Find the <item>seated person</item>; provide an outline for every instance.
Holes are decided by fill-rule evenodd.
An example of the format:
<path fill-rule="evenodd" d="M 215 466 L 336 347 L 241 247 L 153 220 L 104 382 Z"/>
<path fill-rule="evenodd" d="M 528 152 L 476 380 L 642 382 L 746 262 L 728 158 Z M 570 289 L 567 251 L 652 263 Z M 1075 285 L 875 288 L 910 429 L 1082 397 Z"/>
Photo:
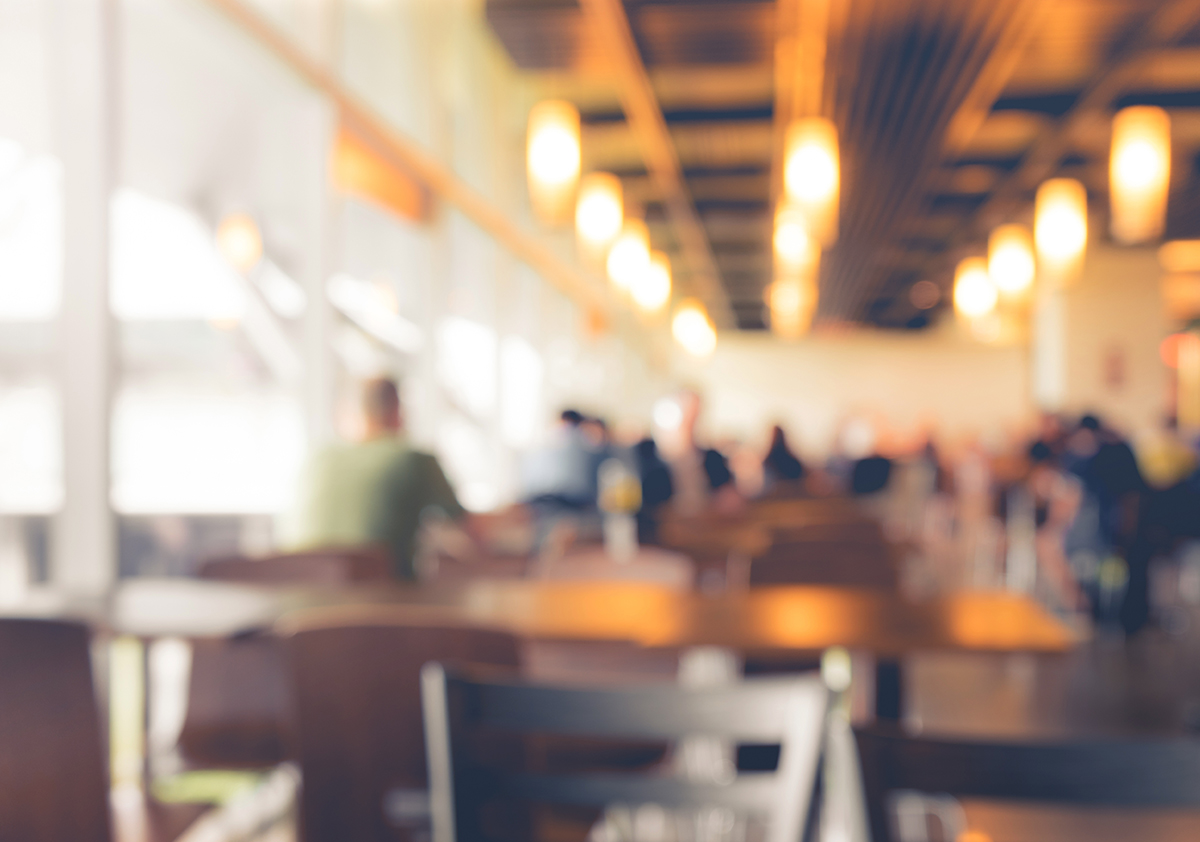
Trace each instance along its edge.
<path fill-rule="evenodd" d="M 415 547 L 422 512 L 435 507 L 453 519 L 461 519 L 465 513 L 435 456 L 414 449 L 403 435 L 402 411 L 395 381 L 381 377 L 365 383 L 362 395 L 364 431 L 360 442 L 335 444 L 318 453 L 305 469 L 291 525 L 290 550 L 335 546 L 383 545 L 388 551 L 396 579 L 415 580 L 413 563 Z"/>

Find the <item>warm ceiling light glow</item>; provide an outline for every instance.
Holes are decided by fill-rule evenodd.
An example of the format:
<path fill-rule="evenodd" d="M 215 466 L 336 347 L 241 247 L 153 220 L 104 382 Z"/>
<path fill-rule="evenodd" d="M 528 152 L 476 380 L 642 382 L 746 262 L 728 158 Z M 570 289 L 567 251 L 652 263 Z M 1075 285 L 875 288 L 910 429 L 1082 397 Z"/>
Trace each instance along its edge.
<path fill-rule="evenodd" d="M 1085 187 L 1078 180 L 1058 178 L 1045 181 L 1037 191 L 1035 205 L 1035 239 L 1040 266 L 1059 282 L 1071 280 L 1081 267 L 1087 240 L 1087 199 Z"/>
<path fill-rule="evenodd" d="M 770 326 L 773 333 L 785 339 L 797 339 L 808 332 L 818 303 L 818 288 L 815 277 L 807 276 L 778 278 L 767 288 L 766 301 L 769 311 Z"/>
<path fill-rule="evenodd" d="M 621 232 L 624 220 L 622 184 L 617 176 L 609 173 L 595 172 L 587 175 L 581 181 L 576 205 L 575 218 L 577 236 L 584 251 L 593 256 L 601 256 Z"/>
<path fill-rule="evenodd" d="M 635 219 L 625 221 L 621 232 L 609 251 L 606 264 L 607 271 L 610 281 L 621 291 L 630 291 L 638 280 L 647 270 L 650 264 L 650 250 L 648 229 L 643 221 Z"/>
<path fill-rule="evenodd" d="M 828 245 L 837 239 L 840 181 L 840 162 L 837 130 L 831 121 L 823 118 L 809 118 L 794 121 L 788 128 L 785 147 L 784 181 L 788 199 L 802 211 L 808 221 L 808 232 L 824 245 Z"/>
<path fill-rule="evenodd" d="M 960 261 L 956 270 L 954 286 L 954 304 L 957 311 L 963 316 L 974 319 L 990 313 L 996 306 L 998 297 L 997 290 L 988 273 L 987 261 L 981 257 L 970 257 Z"/>
<path fill-rule="evenodd" d="M 1031 235 L 1027 226 L 1016 224 L 998 226 L 989 237 L 988 250 L 988 271 L 992 281 L 1000 293 L 1012 297 L 1023 295 L 1031 289 L 1035 278 L 1036 266 Z"/>
<path fill-rule="evenodd" d="M 661 309 L 669 301 L 672 285 L 672 277 L 670 261 L 667 255 L 661 252 L 656 251 L 651 253 L 649 265 L 645 269 L 633 282 L 630 291 L 635 303 L 644 311 L 652 313 Z"/>
<path fill-rule="evenodd" d="M 717 341 L 716 331 L 703 305 L 695 299 L 686 299 L 677 309 L 672 321 L 672 333 L 677 342 L 689 353 L 698 357 L 704 357 L 712 354 L 715 349 Z"/>
<path fill-rule="evenodd" d="M 922 280 L 913 285 L 909 293 L 910 301 L 916 309 L 925 310 L 931 309 L 937 305 L 941 298 L 941 290 L 934 282 L 927 280 Z"/>
<path fill-rule="evenodd" d="M 535 212 L 545 223 L 552 224 L 566 221 L 569 217 L 580 172 L 581 154 L 579 111 L 570 103 L 552 100 L 539 103 L 531 110 L 528 123 L 527 170 L 531 198 Z"/>
<path fill-rule="evenodd" d="M 256 266 L 262 257 L 263 251 L 263 244 L 259 228 L 252 217 L 244 213 L 235 213 L 226 217 L 220 222 L 216 234 L 216 240 L 218 251 L 232 266 L 241 272 L 248 272 Z"/>
<path fill-rule="evenodd" d="M 807 221 L 802 210 L 794 205 L 782 204 L 776 212 L 773 242 L 777 266 L 786 270 L 796 270 L 811 266 L 820 256 L 819 246 L 810 235 Z"/>
<path fill-rule="evenodd" d="M 1169 116 L 1163 109 L 1151 106 L 1136 106 L 1123 109 L 1114 116 L 1110 163 L 1111 231 L 1117 241 L 1128 244 L 1145 242 L 1160 237 L 1164 231 L 1170 171 L 1171 143 Z"/>
<path fill-rule="evenodd" d="M 1158 251 L 1158 256 L 1161 267 L 1166 271 L 1171 273 L 1190 272 L 1200 271 L 1200 240 L 1175 240 L 1163 244 Z"/>

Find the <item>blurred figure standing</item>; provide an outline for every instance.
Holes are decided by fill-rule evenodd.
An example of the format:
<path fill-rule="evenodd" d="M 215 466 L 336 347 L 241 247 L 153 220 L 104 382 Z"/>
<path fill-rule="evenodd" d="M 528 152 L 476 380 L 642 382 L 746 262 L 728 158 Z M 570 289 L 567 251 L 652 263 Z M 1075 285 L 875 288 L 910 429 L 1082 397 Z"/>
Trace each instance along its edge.
<path fill-rule="evenodd" d="M 677 412 L 673 412 L 675 424 L 663 430 L 663 442 L 662 451 L 670 468 L 673 489 L 672 504 L 676 512 L 685 517 L 698 516 L 711 507 L 725 512 L 741 506 L 742 500 L 734 485 L 734 477 L 727 460 L 718 450 L 700 447 L 696 439 L 696 429 L 702 407 L 701 397 L 695 391 L 684 391 L 672 399 Z"/>
<path fill-rule="evenodd" d="M 288 544 L 295 549 L 341 546 L 385 545 L 390 556 L 397 579 L 414 580 L 413 556 L 421 515 L 426 509 L 437 508 L 453 519 L 461 519 L 465 513 L 435 456 L 414 449 L 403 435 L 403 418 L 397 386 L 390 378 L 378 378 L 365 382 L 361 396 L 363 431 L 360 441 L 333 445 L 315 455 L 303 474 L 296 506 L 291 518 L 291 534 Z"/>
<path fill-rule="evenodd" d="M 805 466 L 789 447 L 783 428 L 777 424 L 772 429 L 770 444 L 763 461 L 763 490 L 767 492 L 789 487 L 798 492 L 807 473 Z"/>
<path fill-rule="evenodd" d="M 559 423 L 544 446 L 528 454 L 522 467 L 523 499 L 536 507 L 570 511 L 579 511 L 594 507 L 596 500 L 596 448 L 584 427 L 585 417 L 574 408 L 561 411 Z"/>
<path fill-rule="evenodd" d="M 652 543 L 657 540 L 658 509 L 670 499 L 673 493 L 673 487 L 670 469 L 660 456 L 655 442 L 652 437 L 647 436 L 635 444 L 632 451 L 637 472 L 641 483 L 642 497 L 641 507 L 637 515 L 638 533 L 639 541 L 643 543 Z"/>

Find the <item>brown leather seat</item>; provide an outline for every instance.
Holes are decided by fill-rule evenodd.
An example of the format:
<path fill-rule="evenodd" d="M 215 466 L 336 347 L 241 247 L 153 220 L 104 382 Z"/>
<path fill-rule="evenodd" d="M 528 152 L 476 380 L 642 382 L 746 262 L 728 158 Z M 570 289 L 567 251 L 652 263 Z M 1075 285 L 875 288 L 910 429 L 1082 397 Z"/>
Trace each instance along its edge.
<path fill-rule="evenodd" d="M 300 811 L 302 838 L 308 842 L 366 842 L 413 838 L 426 831 L 425 794 L 427 784 L 419 683 L 420 668 L 433 660 L 517 669 L 518 641 L 507 633 L 456 626 L 413 624 L 396 611 L 349 609 L 292 619 L 280 630 L 286 639 L 297 714 L 296 746 L 303 779 Z"/>

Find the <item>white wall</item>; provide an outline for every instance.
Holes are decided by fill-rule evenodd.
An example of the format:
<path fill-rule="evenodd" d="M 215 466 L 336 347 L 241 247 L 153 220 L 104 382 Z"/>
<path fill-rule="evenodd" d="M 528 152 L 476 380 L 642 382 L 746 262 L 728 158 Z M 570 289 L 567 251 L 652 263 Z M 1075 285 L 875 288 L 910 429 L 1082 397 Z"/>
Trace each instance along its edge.
<path fill-rule="evenodd" d="M 994 442 L 1030 417 L 1026 351 L 1021 348 L 992 348 L 967 341 L 948 327 L 922 333 L 858 332 L 836 337 L 810 337 L 791 345 L 768 336 L 722 334 L 715 354 L 707 363 L 681 369 L 681 379 L 702 388 L 706 398 L 705 420 L 711 434 L 758 442 L 770 424 L 779 420 L 802 452 L 812 455 L 828 454 L 839 424 L 850 415 L 884 418 L 890 428 L 904 435 L 935 419 L 940 432 L 950 436 L 977 435 Z"/>
<path fill-rule="evenodd" d="M 1166 408 L 1169 372 L 1159 356 L 1159 344 L 1170 331 L 1159 289 L 1161 273 L 1154 248 L 1121 249 L 1099 244 L 1089 252 L 1082 279 L 1065 293 L 1066 365 L 1066 389 L 1064 409 L 1074 412 L 1095 411 L 1130 434 L 1158 426 Z"/>

